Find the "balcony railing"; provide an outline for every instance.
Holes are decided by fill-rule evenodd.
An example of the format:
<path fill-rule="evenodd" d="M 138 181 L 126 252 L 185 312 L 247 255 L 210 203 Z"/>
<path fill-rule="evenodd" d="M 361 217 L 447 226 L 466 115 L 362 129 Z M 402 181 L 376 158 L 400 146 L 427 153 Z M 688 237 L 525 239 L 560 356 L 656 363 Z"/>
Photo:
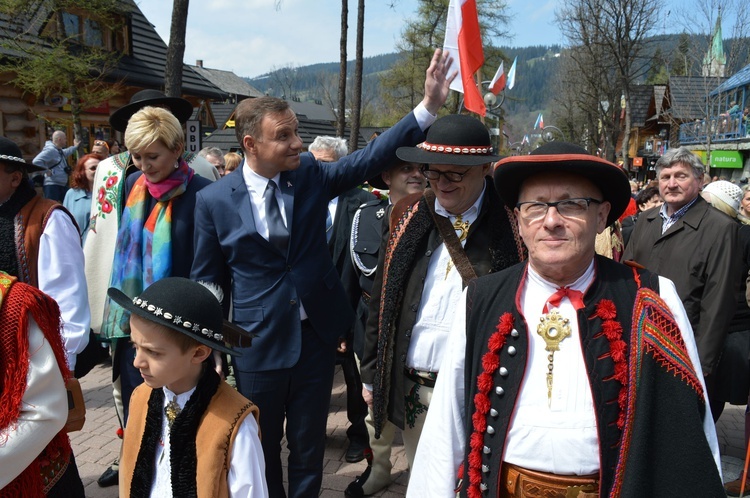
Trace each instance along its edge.
<path fill-rule="evenodd" d="M 704 143 L 708 142 L 709 136 L 712 143 L 728 142 L 746 138 L 750 138 L 750 132 L 747 122 L 743 121 L 743 116 L 739 114 L 726 116 L 722 115 L 702 120 L 680 124 L 679 140 L 681 144 L 689 144 Z"/>

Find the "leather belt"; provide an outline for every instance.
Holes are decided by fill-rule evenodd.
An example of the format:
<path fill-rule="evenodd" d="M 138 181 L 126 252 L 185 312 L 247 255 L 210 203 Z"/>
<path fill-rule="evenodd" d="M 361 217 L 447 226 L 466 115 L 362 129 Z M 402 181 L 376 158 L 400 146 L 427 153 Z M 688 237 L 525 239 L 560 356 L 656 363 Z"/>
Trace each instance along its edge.
<path fill-rule="evenodd" d="M 406 378 L 417 384 L 425 386 L 425 387 L 434 388 L 437 376 L 437 373 L 427 372 L 422 372 L 408 368 L 404 368 L 404 374 Z"/>
<path fill-rule="evenodd" d="M 531 470 L 507 463 L 503 463 L 500 478 L 500 498 L 599 498 L 599 474 L 583 476 L 565 475 L 560 475 Z"/>

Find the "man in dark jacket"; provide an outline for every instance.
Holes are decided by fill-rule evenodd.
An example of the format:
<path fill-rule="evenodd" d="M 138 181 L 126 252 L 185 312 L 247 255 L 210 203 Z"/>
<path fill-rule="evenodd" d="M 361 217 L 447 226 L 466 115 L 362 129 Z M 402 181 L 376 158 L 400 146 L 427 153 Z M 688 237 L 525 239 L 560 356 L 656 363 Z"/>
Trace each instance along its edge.
<path fill-rule="evenodd" d="M 740 283 L 740 260 L 737 224 L 728 216 L 710 206 L 700 195 L 704 172 L 703 165 L 698 157 L 684 147 L 667 151 L 657 162 L 655 167 L 661 196 L 665 201 L 661 208 L 654 208 L 641 214 L 623 255 L 623 261 L 631 260 L 656 273 L 673 281 L 681 298 L 694 332 L 703 372 L 706 376 L 709 398 L 713 397 L 712 375 L 720 357 L 730 322 L 736 307 L 736 296 Z"/>

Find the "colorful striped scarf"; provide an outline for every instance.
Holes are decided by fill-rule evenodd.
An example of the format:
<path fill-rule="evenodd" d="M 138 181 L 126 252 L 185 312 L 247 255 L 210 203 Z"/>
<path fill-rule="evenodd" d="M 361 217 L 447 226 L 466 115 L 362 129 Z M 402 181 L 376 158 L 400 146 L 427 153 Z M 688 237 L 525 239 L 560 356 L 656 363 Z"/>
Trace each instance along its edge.
<path fill-rule="evenodd" d="M 172 212 L 172 199 L 185 192 L 194 172 L 181 157 L 179 167 L 167 178 L 161 182 L 153 184 L 143 175 L 136 180 L 125 204 L 119 229 L 110 282 L 110 286 L 120 289 L 128 296 L 136 296 L 155 281 L 171 275 L 172 267 L 172 242 L 171 238 Z M 126 337 L 130 336 L 129 313 L 108 298 L 105 307 L 102 335 L 108 339 Z M 158 201 L 150 213 L 145 212 L 152 198 Z"/>

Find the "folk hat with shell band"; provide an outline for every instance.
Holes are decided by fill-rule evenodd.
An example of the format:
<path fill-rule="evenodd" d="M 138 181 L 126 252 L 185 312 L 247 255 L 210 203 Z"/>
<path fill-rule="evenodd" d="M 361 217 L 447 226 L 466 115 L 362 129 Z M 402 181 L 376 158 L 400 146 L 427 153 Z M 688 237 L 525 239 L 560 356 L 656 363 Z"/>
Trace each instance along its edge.
<path fill-rule="evenodd" d="M 489 132 L 485 125 L 475 118 L 465 115 L 452 114 L 440 118 L 428 129 L 425 142 L 413 147 L 399 147 L 396 152 L 397 157 L 403 161 L 426 164 L 441 164 L 465 166 L 475 166 L 487 164 L 499 160 L 500 156 L 494 154 Z"/>
<path fill-rule="evenodd" d="M 601 190 L 604 200 L 610 202 L 611 208 L 607 221 L 608 226 L 618 219 L 627 207 L 631 197 L 630 182 L 622 169 L 606 160 L 590 154 L 581 147 L 567 142 L 553 141 L 539 147 L 527 155 L 513 156 L 502 159 L 495 165 L 494 174 L 495 187 L 506 206 L 512 209 L 517 205 L 520 188 L 524 181 L 535 175 L 543 173 L 571 173 L 580 175 L 593 183 Z"/>
<path fill-rule="evenodd" d="M 131 98 L 129 103 L 115 111 L 109 118 L 110 125 L 116 130 L 122 132 L 126 130 L 129 119 L 137 112 L 141 109 L 147 106 L 160 107 L 165 107 L 183 124 L 189 119 L 193 112 L 193 107 L 191 103 L 185 99 L 178 97 L 168 97 L 160 91 L 151 89 L 145 89 L 134 94 Z"/>
<path fill-rule="evenodd" d="M 44 171 L 45 168 L 26 162 L 23 157 L 20 147 L 13 141 L 4 137 L 0 137 L 0 163 L 4 163 L 18 165 L 23 165 L 26 171 L 30 173 L 35 172 Z"/>
<path fill-rule="evenodd" d="M 181 277 L 168 277 L 153 283 L 138 296 L 130 298 L 117 288 L 108 288 L 108 296 L 126 310 L 147 320 L 184 334 L 214 349 L 237 356 L 242 355 L 232 348 L 237 347 L 250 347 L 252 336 L 245 330 L 223 319 L 223 313 L 220 300 L 206 285 Z"/>

